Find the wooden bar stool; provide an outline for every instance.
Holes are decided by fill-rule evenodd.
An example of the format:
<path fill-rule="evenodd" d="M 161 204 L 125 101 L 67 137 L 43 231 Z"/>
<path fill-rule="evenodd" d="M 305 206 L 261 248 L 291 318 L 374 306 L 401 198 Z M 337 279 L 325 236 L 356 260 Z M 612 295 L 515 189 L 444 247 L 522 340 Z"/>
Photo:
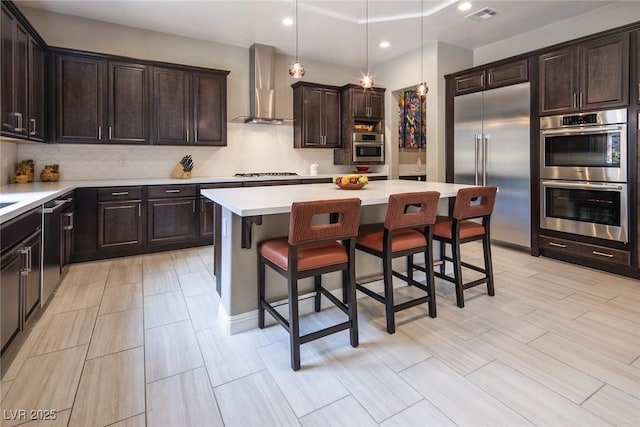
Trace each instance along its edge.
<path fill-rule="evenodd" d="M 291 367 L 295 371 L 300 369 L 300 346 L 305 343 L 350 328 L 350 342 L 353 347 L 358 347 L 358 339 L 355 276 L 355 238 L 358 232 L 361 201 L 356 198 L 293 203 L 290 218 L 288 236 L 258 243 L 258 300 L 259 327 L 264 328 L 266 309 L 290 334 Z M 315 311 L 320 311 L 321 294 L 326 297 L 348 316 L 348 321 L 301 336 L 300 335 L 298 300 L 298 280 L 314 276 L 315 286 Z M 265 264 L 287 278 L 288 286 L 288 297 L 289 319 L 285 319 L 265 298 Z M 345 298 L 344 303 L 334 296 L 322 286 L 322 274 L 342 270 L 342 285 Z M 327 224 L 312 224 L 313 217 L 328 213 L 337 221 Z"/>
<path fill-rule="evenodd" d="M 397 194 L 390 195 L 384 224 L 365 225 L 360 228 L 355 248 L 383 259 L 384 295 L 379 294 L 361 285 L 357 285 L 357 289 L 385 305 L 387 330 L 392 335 L 395 331 L 395 312 L 403 310 L 427 302 L 430 317 L 436 317 L 436 304 L 432 248 L 432 226 L 435 221 L 440 193 L 434 191 Z M 424 291 L 427 295 L 398 304 L 394 304 L 392 276 L 397 277 L 414 286 Z M 413 254 L 424 253 L 426 272 L 426 285 L 413 279 Z M 392 258 L 407 256 L 407 276 L 392 270 Z M 419 206 L 419 212 L 407 208 L 412 206 Z"/>
<path fill-rule="evenodd" d="M 486 283 L 488 294 L 494 296 L 494 289 L 490 241 L 490 218 L 493 211 L 497 191 L 497 187 L 472 187 L 458 190 L 455 201 L 452 216 L 438 216 L 433 231 L 433 239 L 441 243 L 441 257 L 443 262 L 440 267 L 440 272 L 435 272 L 435 276 L 455 284 L 457 305 L 462 308 L 464 304 L 463 291 L 472 287 Z M 462 261 L 460 247 L 461 243 L 482 240 L 484 260 L 484 268 L 479 267 Z M 485 274 L 482 278 L 465 283 L 462 277 L 462 266 Z M 453 263 L 453 277 L 446 275 L 445 269 L 446 261 Z M 450 244 L 452 249 L 452 258 L 445 255 L 445 244 Z M 481 219 L 481 222 L 471 221 L 474 219 Z"/>

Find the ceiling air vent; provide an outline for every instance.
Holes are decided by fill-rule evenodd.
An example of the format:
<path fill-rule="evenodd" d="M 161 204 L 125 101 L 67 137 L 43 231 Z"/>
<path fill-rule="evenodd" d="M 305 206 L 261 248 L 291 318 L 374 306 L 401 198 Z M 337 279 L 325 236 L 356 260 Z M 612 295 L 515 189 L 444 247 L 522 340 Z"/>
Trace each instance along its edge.
<path fill-rule="evenodd" d="M 496 11 L 488 8 L 484 8 L 466 16 L 465 18 L 466 18 L 477 21 L 483 21 L 488 19 L 491 18 L 499 12 Z"/>

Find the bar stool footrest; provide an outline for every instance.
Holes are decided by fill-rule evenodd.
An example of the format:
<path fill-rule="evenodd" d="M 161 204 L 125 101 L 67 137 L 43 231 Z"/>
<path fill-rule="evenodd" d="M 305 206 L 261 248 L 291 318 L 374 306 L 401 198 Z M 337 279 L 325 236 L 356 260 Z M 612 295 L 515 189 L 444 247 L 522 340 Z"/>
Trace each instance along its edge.
<path fill-rule="evenodd" d="M 300 344 L 304 344 L 317 339 L 330 335 L 343 330 L 350 329 L 351 325 L 351 321 L 346 321 L 341 323 L 301 336 L 300 336 L 299 340 Z"/>

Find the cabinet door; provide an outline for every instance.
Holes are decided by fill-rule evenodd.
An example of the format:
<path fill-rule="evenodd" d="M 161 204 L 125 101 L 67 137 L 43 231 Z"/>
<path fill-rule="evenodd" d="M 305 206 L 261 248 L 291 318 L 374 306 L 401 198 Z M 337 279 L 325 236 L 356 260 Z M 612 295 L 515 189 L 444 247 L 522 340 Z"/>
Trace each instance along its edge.
<path fill-rule="evenodd" d="M 323 121 L 325 145 L 326 147 L 337 148 L 341 147 L 341 122 L 340 99 L 339 91 L 335 90 L 325 90 L 323 96 Z"/>
<path fill-rule="evenodd" d="M 2 103 L 2 132 L 14 136 L 27 137 L 26 123 L 28 119 L 27 110 L 27 63 L 29 40 L 29 35 L 8 11 L 2 8 L 2 46 L 0 54 L 2 61 L 1 93 Z"/>
<path fill-rule="evenodd" d="M 528 59 L 524 59 L 513 63 L 504 64 L 496 67 L 492 67 L 487 70 L 487 86 L 491 89 L 520 83 L 528 81 Z"/>
<path fill-rule="evenodd" d="M 324 138 L 324 130 L 323 89 L 314 87 L 304 87 L 303 92 L 302 119 L 302 146 L 305 147 L 323 146 Z"/>
<path fill-rule="evenodd" d="M 98 203 L 98 244 L 100 248 L 104 248 L 141 245 L 143 240 L 142 212 L 142 202 L 139 200 L 132 201 L 110 202 L 104 202 Z"/>
<path fill-rule="evenodd" d="M 0 60 L 2 61 L 0 78 L 1 84 L 0 92 L 2 117 L 1 118 L 1 128 L 3 133 L 13 133 L 17 125 L 17 119 L 14 113 L 14 33 L 16 25 L 15 18 L 2 6 L 1 15 L 1 45 Z"/>
<path fill-rule="evenodd" d="M 542 114 L 577 111 L 578 107 L 578 52 L 577 48 L 569 48 L 540 56 L 539 62 L 540 84 L 539 94 L 540 112 Z"/>
<path fill-rule="evenodd" d="M 30 140 L 44 141 L 45 120 L 45 104 L 44 99 L 45 95 L 45 55 L 44 51 L 34 38 L 30 38 L 29 47 L 29 88 L 28 92 L 29 100 L 29 116 L 27 128 Z"/>
<path fill-rule="evenodd" d="M 3 354 L 6 349 L 7 344 L 20 329 L 20 290 L 21 272 L 21 256 L 17 251 L 9 254 L 2 258 L 1 269 L 0 292 L 0 342 Z"/>
<path fill-rule="evenodd" d="M 24 278 L 25 282 L 25 295 L 24 299 L 25 303 L 25 319 L 29 318 L 39 304 L 41 287 L 40 284 L 40 268 L 41 246 L 41 236 L 39 232 L 27 241 L 26 244 L 29 249 L 28 257 L 29 267 L 29 274 Z"/>
<path fill-rule="evenodd" d="M 193 77 L 194 95 L 193 109 L 194 117 L 194 131 L 193 142 L 197 145 L 220 146 L 226 146 L 226 76 L 221 76 L 216 74 L 198 73 L 194 73 Z"/>
<path fill-rule="evenodd" d="M 214 236 L 214 221 L 213 217 L 214 213 L 214 203 L 209 199 L 205 197 L 201 197 L 200 202 L 201 209 L 200 212 L 200 237 Z"/>
<path fill-rule="evenodd" d="M 58 55 L 56 59 L 56 90 L 57 100 L 56 123 L 56 142 L 79 143 L 98 143 L 102 141 L 103 135 L 103 89 L 104 61 L 89 57 L 70 55 Z"/>
<path fill-rule="evenodd" d="M 383 120 L 385 115 L 384 110 L 384 94 L 377 92 L 368 92 L 369 102 L 369 113 L 368 117 L 372 119 Z"/>
<path fill-rule="evenodd" d="M 109 61 L 108 68 L 108 141 L 114 143 L 143 144 L 147 142 L 148 122 L 148 110 L 147 106 L 148 98 L 148 70 L 146 66 L 134 64 L 114 62 Z"/>
<path fill-rule="evenodd" d="M 153 86 L 152 93 L 153 99 L 152 144 L 175 145 L 187 145 L 193 136 L 189 134 L 190 130 L 189 109 L 190 103 L 189 74 L 183 70 L 159 68 L 155 67 L 153 71 Z"/>
<path fill-rule="evenodd" d="M 147 237 L 149 243 L 169 243 L 183 241 L 192 239 L 196 237 L 196 220 L 195 197 L 183 198 L 159 199 L 149 200 L 147 205 L 148 219 L 148 232 Z"/>
<path fill-rule="evenodd" d="M 478 71 L 473 73 L 460 76 L 454 78 L 455 90 L 455 95 L 459 95 L 483 90 L 485 87 L 485 71 Z"/>
<path fill-rule="evenodd" d="M 632 84 L 634 84 L 636 97 L 635 95 L 637 105 L 640 104 L 640 31 L 636 31 L 635 33 L 635 72 L 634 77 L 632 80 Z"/>
<path fill-rule="evenodd" d="M 355 117 L 368 117 L 368 107 L 367 90 L 363 89 L 353 88 L 350 91 L 352 107 L 352 115 Z"/>
<path fill-rule="evenodd" d="M 580 88 L 579 103 L 581 109 L 610 108 L 628 105 L 629 79 L 629 34 L 624 34 L 619 36 L 588 42 L 581 46 L 580 53 Z"/>

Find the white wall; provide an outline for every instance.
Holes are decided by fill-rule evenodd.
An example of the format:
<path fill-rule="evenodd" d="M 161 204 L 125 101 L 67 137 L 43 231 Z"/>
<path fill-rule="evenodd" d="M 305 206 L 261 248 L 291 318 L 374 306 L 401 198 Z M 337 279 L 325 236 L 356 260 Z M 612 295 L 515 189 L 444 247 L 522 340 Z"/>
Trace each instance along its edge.
<path fill-rule="evenodd" d="M 480 65 L 512 56 L 553 45 L 635 22 L 640 20 L 640 2 L 636 0 L 629 1 L 618 1 L 599 9 L 578 16 L 573 18 L 550 24 L 522 34 L 478 48 L 474 50 L 474 65 Z"/>

